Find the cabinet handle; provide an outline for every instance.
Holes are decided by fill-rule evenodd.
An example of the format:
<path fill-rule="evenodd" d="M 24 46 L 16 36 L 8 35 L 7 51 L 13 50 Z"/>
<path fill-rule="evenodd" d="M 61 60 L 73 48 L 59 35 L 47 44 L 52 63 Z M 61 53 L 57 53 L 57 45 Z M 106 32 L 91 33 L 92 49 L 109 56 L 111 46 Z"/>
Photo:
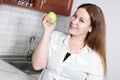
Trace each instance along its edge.
<path fill-rule="evenodd" d="M 67 8 L 68 11 L 70 6 L 71 1 L 72 0 L 69 0 Z"/>
<path fill-rule="evenodd" d="M 46 0 L 43 0 L 45 5 L 46 1 Z"/>
<path fill-rule="evenodd" d="M 44 3 L 44 0 L 42 0 L 40 5 L 40 9 L 41 9 Z"/>

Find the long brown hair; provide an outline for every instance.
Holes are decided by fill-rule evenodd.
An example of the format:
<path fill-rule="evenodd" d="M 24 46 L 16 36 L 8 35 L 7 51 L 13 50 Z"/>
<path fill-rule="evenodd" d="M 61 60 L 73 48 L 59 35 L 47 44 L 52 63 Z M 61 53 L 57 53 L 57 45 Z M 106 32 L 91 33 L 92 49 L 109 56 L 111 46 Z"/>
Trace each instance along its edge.
<path fill-rule="evenodd" d="M 78 7 L 78 9 L 81 8 L 87 9 L 86 10 L 88 13 L 90 17 L 92 29 L 92 32 L 88 33 L 88 34 L 85 40 L 86 44 L 88 44 L 88 46 L 97 52 L 101 59 L 103 65 L 104 71 L 104 73 L 106 73 L 107 67 L 106 59 L 106 55 L 105 52 L 106 54 L 105 43 L 106 45 L 105 40 L 105 22 L 103 13 L 100 7 L 99 7 L 94 4 L 89 3 L 83 4 Z"/>

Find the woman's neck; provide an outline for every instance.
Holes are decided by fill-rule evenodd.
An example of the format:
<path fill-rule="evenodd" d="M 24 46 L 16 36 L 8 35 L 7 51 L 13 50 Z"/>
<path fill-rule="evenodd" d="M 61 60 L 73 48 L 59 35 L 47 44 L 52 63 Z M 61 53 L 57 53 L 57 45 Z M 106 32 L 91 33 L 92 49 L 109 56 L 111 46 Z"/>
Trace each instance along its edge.
<path fill-rule="evenodd" d="M 85 44 L 84 39 L 80 37 L 76 36 L 71 36 L 69 42 L 68 43 L 69 51 L 72 52 L 76 52 L 83 48 Z"/>
<path fill-rule="evenodd" d="M 84 38 L 83 38 L 79 36 L 72 36 L 71 34 L 70 41 L 71 42 L 77 45 L 84 45 L 85 41 L 84 43 Z"/>

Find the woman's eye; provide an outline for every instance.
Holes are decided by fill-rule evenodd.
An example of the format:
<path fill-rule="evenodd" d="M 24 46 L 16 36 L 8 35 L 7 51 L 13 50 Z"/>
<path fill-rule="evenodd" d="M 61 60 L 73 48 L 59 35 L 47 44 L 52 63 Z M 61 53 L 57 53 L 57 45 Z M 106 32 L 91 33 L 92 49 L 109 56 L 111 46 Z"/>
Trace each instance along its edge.
<path fill-rule="evenodd" d="M 75 16 L 74 14 L 73 17 L 77 18 L 76 14 Z"/>
<path fill-rule="evenodd" d="M 84 23 L 84 20 L 80 19 L 79 21 L 83 23 Z"/>

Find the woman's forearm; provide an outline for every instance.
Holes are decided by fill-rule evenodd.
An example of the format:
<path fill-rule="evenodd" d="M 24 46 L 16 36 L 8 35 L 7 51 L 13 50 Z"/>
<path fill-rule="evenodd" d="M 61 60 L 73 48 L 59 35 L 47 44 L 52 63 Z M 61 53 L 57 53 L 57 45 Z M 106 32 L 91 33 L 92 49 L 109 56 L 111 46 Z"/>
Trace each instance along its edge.
<path fill-rule="evenodd" d="M 46 66 L 47 62 L 47 58 L 48 54 L 47 56 L 48 52 L 48 47 L 49 45 L 51 32 L 45 31 L 43 34 L 39 43 L 33 54 L 32 59 L 33 68 L 36 70 L 38 70 L 42 69 Z"/>

